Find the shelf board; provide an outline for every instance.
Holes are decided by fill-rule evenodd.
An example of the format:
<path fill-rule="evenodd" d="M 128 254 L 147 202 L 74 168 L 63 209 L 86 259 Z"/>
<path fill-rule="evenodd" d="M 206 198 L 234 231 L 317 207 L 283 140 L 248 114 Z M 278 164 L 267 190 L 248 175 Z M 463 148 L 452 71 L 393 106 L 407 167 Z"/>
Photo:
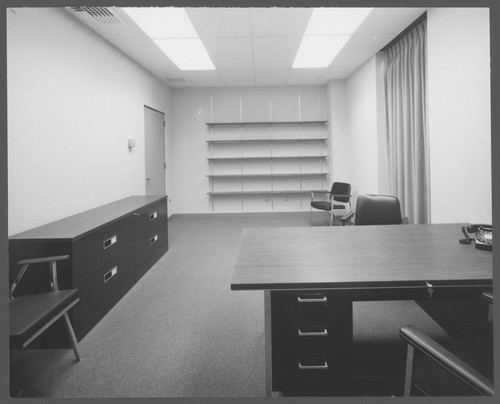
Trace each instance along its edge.
<path fill-rule="evenodd" d="M 213 126 L 233 126 L 254 125 L 294 125 L 305 124 L 309 125 L 316 124 L 324 125 L 329 121 L 323 120 L 309 120 L 307 121 L 257 121 L 253 122 L 249 121 L 237 122 L 206 122 L 206 125 L 210 127 Z"/>
<path fill-rule="evenodd" d="M 268 177 L 289 177 L 312 176 L 326 176 L 329 174 L 325 172 L 316 172 L 312 173 L 267 173 L 245 174 L 210 174 L 206 176 L 212 178 L 241 178 L 245 177 L 249 178 Z"/>
<path fill-rule="evenodd" d="M 263 195 L 282 194 L 309 194 L 312 192 L 329 192 L 326 190 L 275 190 L 271 191 L 216 191 L 206 193 L 209 195 Z"/>
<path fill-rule="evenodd" d="M 245 156 L 222 157 L 209 157 L 206 159 L 210 161 L 215 160 L 250 160 L 255 159 L 253 160 L 261 159 L 259 160 L 266 159 L 289 159 L 312 158 L 326 158 L 329 156 L 327 155 L 296 155 L 292 156 L 249 156 L 245 157 Z"/>
<path fill-rule="evenodd" d="M 217 140 L 206 140 L 207 143 L 227 143 L 225 144 L 234 143 L 239 143 L 262 142 L 293 142 L 298 141 L 296 142 L 309 141 L 327 141 L 329 138 L 319 137 L 317 138 L 287 138 L 279 139 L 281 138 L 265 139 L 233 139 L 221 140 L 223 139 Z"/>

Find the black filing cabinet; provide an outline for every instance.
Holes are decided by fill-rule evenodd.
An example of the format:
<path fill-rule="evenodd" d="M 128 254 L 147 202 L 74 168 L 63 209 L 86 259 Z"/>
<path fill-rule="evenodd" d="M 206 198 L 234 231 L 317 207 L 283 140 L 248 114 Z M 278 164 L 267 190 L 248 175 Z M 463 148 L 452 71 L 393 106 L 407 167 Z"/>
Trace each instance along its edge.
<path fill-rule="evenodd" d="M 271 299 L 272 315 L 271 320 L 273 391 L 279 391 L 296 395 L 327 395 L 331 391 L 341 391 L 349 377 L 350 370 L 345 368 L 346 359 L 350 348 L 350 338 L 349 333 L 342 332 L 341 327 L 336 327 L 335 321 L 338 316 L 346 317 L 345 310 L 352 313 L 352 305 L 338 298 L 330 291 L 271 291 Z"/>

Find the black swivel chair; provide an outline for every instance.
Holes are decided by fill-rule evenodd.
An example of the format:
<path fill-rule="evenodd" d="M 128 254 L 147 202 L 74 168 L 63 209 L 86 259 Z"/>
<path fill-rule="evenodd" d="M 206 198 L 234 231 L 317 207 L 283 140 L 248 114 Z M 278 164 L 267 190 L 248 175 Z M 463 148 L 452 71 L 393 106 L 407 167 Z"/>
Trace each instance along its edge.
<path fill-rule="evenodd" d="M 15 279 L 10 289 L 9 298 L 9 340 L 11 348 L 25 348 L 59 318 L 63 317 L 71 345 L 77 361 L 81 360 L 75 335 L 68 316 L 68 310 L 76 304 L 79 300 L 77 289 L 59 290 L 57 279 L 57 262 L 69 258 L 69 255 L 49 257 L 29 259 L 18 262 L 22 267 Z M 49 263 L 50 269 L 50 279 L 51 291 L 38 293 L 23 294 L 14 298 L 14 292 L 30 264 Z"/>
<path fill-rule="evenodd" d="M 324 191 L 315 191 L 311 193 L 311 204 L 310 202 L 311 210 L 311 224 L 312 222 L 312 208 L 330 212 L 330 226 L 332 225 L 334 218 L 334 211 L 336 210 L 350 208 L 351 186 L 349 183 L 338 182 L 334 182 L 330 192 Z"/>
<path fill-rule="evenodd" d="M 375 302 L 368 305 L 364 302 L 354 303 L 354 313 L 358 312 L 362 316 L 380 317 L 382 322 L 387 323 L 387 327 L 368 329 L 361 323 L 356 323 L 354 329 L 358 331 L 354 338 L 360 342 L 353 347 L 353 362 L 358 374 L 357 378 L 360 384 L 353 387 L 355 395 L 393 395 L 400 394 L 400 365 L 404 359 L 404 350 L 398 338 L 398 329 L 408 321 L 407 313 L 401 313 L 399 302 Z M 342 222 L 354 219 L 354 226 L 371 225 L 400 225 L 408 222 L 406 218 L 402 218 L 399 199 L 393 196 L 381 195 L 358 195 L 355 211 L 341 217 Z M 412 318 L 414 322 L 421 320 L 424 315 L 421 310 L 413 311 Z M 368 387 L 364 385 L 368 380 Z"/>
<path fill-rule="evenodd" d="M 475 395 L 490 396 L 494 394 L 493 384 L 490 379 L 471 366 L 455 354 L 451 352 L 419 329 L 410 325 L 401 328 L 399 333 L 401 338 L 408 343 L 404 393 L 405 396 L 415 395 L 466 396 Z M 489 330 L 486 344 L 480 338 L 472 349 L 476 348 L 478 352 L 473 352 L 474 360 L 484 363 L 485 356 L 492 357 L 492 330 Z M 493 298 L 491 292 L 486 292 L 481 296 L 491 305 Z M 466 349 L 469 356 L 471 356 L 471 349 L 468 345 Z M 488 345 L 486 347 L 477 345 Z"/>
<path fill-rule="evenodd" d="M 383 195 L 364 194 L 358 196 L 355 213 L 351 212 L 341 217 L 341 221 L 344 223 L 351 220 L 354 216 L 354 225 L 380 225 L 403 224 L 408 224 L 408 219 L 402 217 L 399 199 L 395 196 Z"/>

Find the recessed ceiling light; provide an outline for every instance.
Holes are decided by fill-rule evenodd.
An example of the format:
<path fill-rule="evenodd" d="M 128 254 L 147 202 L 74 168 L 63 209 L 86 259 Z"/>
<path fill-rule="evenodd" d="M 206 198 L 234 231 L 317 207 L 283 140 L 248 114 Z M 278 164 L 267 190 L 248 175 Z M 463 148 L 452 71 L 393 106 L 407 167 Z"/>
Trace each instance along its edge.
<path fill-rule="evenodd" d="M 330 65 L 333 60 L 348 41 L 352 35 L 365 19 L 372 9 L 370 8 L 315 8 L 312 13 L 293 64 L 291 68 L 324 68 Z"/>
<path fill-rule="evenodd" d="M 349 40 L 350 36 L 346 35 L 337 35 L 335 36 L 304 36 L 302 40 L 293 64 L 292 68 L 323 68 L 329 66 L 334 58 Z"/>
<path fill-rule="evenodd" d="M 175 38 L 173 39 L 153 39 L 154 43 L 163 51 L 180 70 L 216 70 L 207 52 L 199 38 Z"/>
<path fill-rule="evenodd" d="M 210 58 L 184 8 L 166 7 L 132 7 L 122 9 L 141 29 L 167 56 L 180 70 L 216 70 Z"/>
<path fill-rule="evenodd" d="M 373 8 L 347 8 L 334 7 L 330 8 L 314 8 L 304 35 L 352 35 L 370 13 Z"/>

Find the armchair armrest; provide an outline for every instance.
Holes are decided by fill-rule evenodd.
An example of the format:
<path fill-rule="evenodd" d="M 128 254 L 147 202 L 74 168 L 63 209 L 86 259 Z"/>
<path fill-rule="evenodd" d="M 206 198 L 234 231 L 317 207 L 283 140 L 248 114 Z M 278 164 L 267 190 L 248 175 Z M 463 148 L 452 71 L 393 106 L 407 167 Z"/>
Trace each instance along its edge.
<path fill-rule="evenodd" d="M 69 255 L 63 255 L 59 256 L 43 257 L 28 259 L 26 259 L 18 262 L 19 265 L 32 264 L 50 262 L 55 262 L 63 260 L 69 258 Z"/>
<path fill-rule="evenodd" d="M 493 295 L 492 291 L 484 291 L 482 294 L 482 298 L 486 300 L 488 303 L 493 304 Z"/>
<path fill-rule="evenodd" d="M 353 218 L 355 213 L 352 211 L 351 211 L 345 215 L 341 216 L 340 219 L 343 224 L 344 224 L 348 221 L 351 220 L 352 216 Z"/>
<path fill-rule="evenodd" d="M 410 325 L 400 328 L 399 333 L 402 339 L 414 348 L 426 355 L 472 388 L 482 395 L 492 396 L 494 392 L 493 387 L 493 383 L 455 355 L 421 331 Z"/>
<path fill-rule="evenodd" d="M 330 194 L 330 191 L 311 191 L 311 197 L 314 197 L 315 194 L 322 194 L 320 195 Z"/>
<path fill-rule="evenodd" d="M 58 290 L 57 275 L 56 266 L 56 262 L 69 258 L 69 255 L 62 255 L 60 256 L 40 257 L 22 260 L 17 263 L 22 266 L 22 267 L 12 284 L 12 285 L 9 291 L 9 296 L 12 301 L 15 289 L 21 280 L 24 275 L 30 264 L 45 263 L 50 263 L 50 268 L 51 284 L 52 290 L 56 291 Z"/>

